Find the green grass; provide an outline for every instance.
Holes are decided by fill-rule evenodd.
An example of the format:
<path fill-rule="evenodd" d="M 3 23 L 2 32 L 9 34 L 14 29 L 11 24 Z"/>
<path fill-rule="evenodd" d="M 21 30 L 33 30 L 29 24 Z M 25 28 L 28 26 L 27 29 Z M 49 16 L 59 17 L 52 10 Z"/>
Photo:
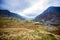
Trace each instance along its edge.
<path fill-rule="evenodd" d="M 6 20 L 0 19 L 0 22 L 12 22 L 12 20 L 10 20 L 4 19 Z"/>

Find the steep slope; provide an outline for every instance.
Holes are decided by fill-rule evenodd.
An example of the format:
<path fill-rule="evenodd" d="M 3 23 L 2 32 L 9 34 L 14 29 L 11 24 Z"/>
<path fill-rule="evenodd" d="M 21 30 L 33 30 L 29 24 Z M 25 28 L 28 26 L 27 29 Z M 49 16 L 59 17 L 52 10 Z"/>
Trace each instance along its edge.
<path fill-rule="evenodd" d="M 0 10 L 0 17 L 11 17 L 18 18 L 24 20 L 24 18 L 21 18 L 23 17 L 17 14 L 13 13 L 12 13 L 7 10 Z"/>
<path fill-rule="evenodd" d="M 42 21 L 49 24 L 56 24 L 54 25 L 59 24 L 60 26 L 60 7 L 49 7 L 49 8 L 42 13 L 42 14 L 37 16 L 34 20 L 37 21 Z"/>

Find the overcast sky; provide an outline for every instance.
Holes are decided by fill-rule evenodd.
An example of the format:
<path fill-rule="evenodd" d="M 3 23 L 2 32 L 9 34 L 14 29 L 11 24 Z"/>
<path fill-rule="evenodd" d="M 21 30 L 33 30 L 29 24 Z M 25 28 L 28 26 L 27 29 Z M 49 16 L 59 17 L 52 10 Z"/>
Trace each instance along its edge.
<path fill-rule="evenodd" d="M 52 6 L 60 6 L 60 0 L 0 0 L 0 9 L 5 9 L 10 11 L 14 13 L 16 13 L 28 19 L 30 19 L 34 18 L 38 15 L 40 14 L 49 7 Z"/>

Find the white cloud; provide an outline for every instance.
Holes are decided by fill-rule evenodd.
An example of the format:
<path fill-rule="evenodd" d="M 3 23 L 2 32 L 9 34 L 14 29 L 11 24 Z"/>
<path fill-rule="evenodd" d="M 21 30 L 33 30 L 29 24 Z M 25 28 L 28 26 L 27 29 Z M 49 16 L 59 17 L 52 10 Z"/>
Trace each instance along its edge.
<path fill-rule="evenodd" d="M 34 2 L 34 4 L 31 5 L 33 6 L 31 6 L 28 8 L 27 8 L 21 12 L 19 13 L 22 14 L 23 14 L 28 17 L 30 18 L 34 17 L 33 18 L 40 14 L 44 11 L 50 6 L 60 6 L 59 2 L 60 4 L 59 0 L 48 0 L 50 1 L 46 0 L 35 0 L 35 2 L 33 1 L 29 1 L 32 3 Z M 28 16 L 31 15 L 33 16 Z"/>
<path fill-rule="evenodd" d="M 60 6 L 60 0 L 52 0 L 48 1 L 51 3 L 48 3 L 52 6 Z"/>
<path fill-rule="evenodd" d="M 14 13 L 16 13 L 26 18 L 30 18 L 30 19 L 35 17 L 40 14 L 47 8 L 50 6 L 58 6 L 59 5 L 60 7 L 60 1 L 59 3 L 60 0 L 3 0 L 3 5 L 2 3 L 0 7 L 3 7 L 1 8 L 6 9 Z"/>
<path fill-rule="evenodd" d="M 36 2 L 34 3 L 36 4 L 34 4 L 28 8 L 27 8 L 21 12 L 18 13 L 23 14 L 25 15 L 29 17 L 34 17 L 41 13 L 42 12 L 44 12 L 42 11 L 46 9 L 48 5 L 47 6 L 48 1 L 46 0 L 40 0 Z M 33 15 L 34 13 L 34 16 L 28 16 L 29 15 Z"/>

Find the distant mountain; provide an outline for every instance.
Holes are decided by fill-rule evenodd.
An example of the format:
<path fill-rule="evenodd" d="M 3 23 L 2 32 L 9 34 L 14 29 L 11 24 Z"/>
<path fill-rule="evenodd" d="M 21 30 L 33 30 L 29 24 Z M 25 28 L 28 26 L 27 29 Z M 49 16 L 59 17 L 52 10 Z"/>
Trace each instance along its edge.
<path fill-rule="evenodd" d="M 0 10 L 0 17 L 11 17 L 18 18 L 23 20 L 25 19 L 21 16 L 17 14 L 10 12 L 7 10 Z"/>
<path fill-rule="evenodd" d="M 59 24 L 60 26 L 60 7 L 50 7 L 41 14 L 37 16 L 34 20 L 35 21 L 41 21 L 45 22 L 46 25 L 46 23 L 49 24 L 56 24 L 54 25 Z"/>

